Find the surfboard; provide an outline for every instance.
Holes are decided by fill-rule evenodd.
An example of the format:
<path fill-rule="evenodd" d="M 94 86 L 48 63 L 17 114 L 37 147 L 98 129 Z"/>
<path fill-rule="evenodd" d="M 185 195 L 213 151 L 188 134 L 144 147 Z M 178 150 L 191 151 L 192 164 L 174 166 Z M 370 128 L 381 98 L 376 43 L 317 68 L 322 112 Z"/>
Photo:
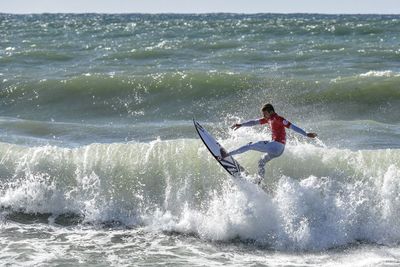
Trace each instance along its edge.
<path fill-rule="evenodd" d="M 224 158 L 221 157 L 221 149 L 224 149 L 207 130 L 203 127 L 196 121 L 193 118 L 193 122 L 197 132 L 204 144 L 208 149 L 218 163 L 220 163 L 223 168 L 231 175 L 236 178 L 241 178 L 241 172 L 244 172 L 244 168 L 231 156 Z"/>

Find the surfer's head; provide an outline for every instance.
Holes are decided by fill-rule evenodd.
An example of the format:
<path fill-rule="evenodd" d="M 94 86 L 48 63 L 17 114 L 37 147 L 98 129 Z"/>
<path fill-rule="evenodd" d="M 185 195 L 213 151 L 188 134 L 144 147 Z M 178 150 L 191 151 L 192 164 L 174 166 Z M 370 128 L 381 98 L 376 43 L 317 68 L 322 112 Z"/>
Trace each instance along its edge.
<path fill-rule="evenodd" d="M 269 118 L 273 113 L 275 113 L 274 107 L 273 107 L 271 103 L 270 105 L 269 103 L 263 106 L 261 110 L 265 118 Z"/>

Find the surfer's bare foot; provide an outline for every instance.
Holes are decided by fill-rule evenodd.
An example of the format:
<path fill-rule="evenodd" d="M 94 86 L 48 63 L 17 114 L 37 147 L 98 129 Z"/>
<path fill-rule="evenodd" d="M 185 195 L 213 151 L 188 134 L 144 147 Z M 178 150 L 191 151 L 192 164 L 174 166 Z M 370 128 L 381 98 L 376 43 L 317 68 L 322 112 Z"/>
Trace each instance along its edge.
<path fill-rule="evenodd" d="M 229 155 L 224 148 L 221 148 L 220 150 L 221 158 L 223 159 L 229 156 Z"/>

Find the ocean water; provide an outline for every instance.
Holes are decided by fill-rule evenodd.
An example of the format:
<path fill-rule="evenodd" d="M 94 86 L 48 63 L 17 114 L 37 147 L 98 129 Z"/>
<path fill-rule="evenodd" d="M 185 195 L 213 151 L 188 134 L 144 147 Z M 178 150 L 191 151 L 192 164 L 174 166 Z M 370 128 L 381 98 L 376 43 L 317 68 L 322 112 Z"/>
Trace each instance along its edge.
<path fill-rule="evenodd" d="M 198 15 L 132 15 L 65 14 L 18 15 L 0 14 L 0 266 L 329 266 L 399 266 L 400 260 L 400 16 L 366 15 L 261 14 L 253 15 L 220 14 Z M 265 127 L 244 128 L 234 131 L 228 129 L 232 123 L 260 117 L 260 107 L 267 102 L 273 103 L 278 113 L 302 128 L 319 134 L 318 140 L 309 140 L 289 131 L 285 153 L 268 164 L 263 189 L 247 181 L 235 181 L 216 163 L 198 138 L 191 121 L 194 116 L 229 150 L 248 142 L 270 139 L 270 131 Z M 250 152 L 235 157 L 252 176 L 256 173 L 259 153 Z"/>

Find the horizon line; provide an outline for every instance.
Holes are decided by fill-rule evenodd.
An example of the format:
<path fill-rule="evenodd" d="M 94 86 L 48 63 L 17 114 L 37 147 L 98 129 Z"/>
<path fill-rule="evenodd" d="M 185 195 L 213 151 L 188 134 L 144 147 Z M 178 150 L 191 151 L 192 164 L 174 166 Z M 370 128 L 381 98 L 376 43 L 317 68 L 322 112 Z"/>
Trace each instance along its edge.
<path fill-rule="evenodd" d="M 275 15 L 389 15 L 387 16 L 394 15 L 400 15 L 400 13 L 347 13 L 343 13 L 305 12 L 253 12 L 200 12 L 196 13 L 192 12 L 135 12 L 51 12 L 53 11 L 47 12 L 0 12 L 1 15 L 33 15 L 56 14 L 73 14 L 80 15 L 87 14 L 110 15 L 214 15 L 219 14 L 242 15 L 259 15 L 266 14 L 264 15 L 270 14 Z"/>

